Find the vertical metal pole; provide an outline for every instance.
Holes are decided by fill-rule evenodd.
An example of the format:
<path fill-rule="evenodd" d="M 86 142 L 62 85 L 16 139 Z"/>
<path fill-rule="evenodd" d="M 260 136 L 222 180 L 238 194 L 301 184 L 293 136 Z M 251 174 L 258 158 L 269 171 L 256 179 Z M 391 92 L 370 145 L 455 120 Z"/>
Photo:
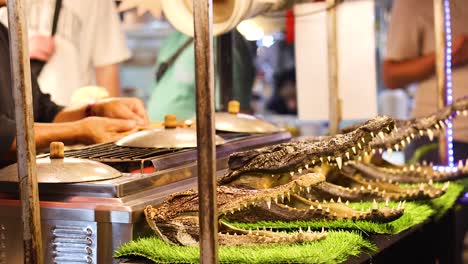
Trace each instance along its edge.
<path fill-rule="evenodd" d="M 41 233 L 40 208 L 38 194 L 38 187 L 36 171 L 36 157 L 33 125 L 34 121 L 32 107 L 32 92 L 28 43 L 27 24 L 25 18 L 25 6 L 23 0 L 12 0 L 7 2 L 9 24 L 10 50 L 11 48 L 10 61 L 12 76 L 12 86 L 15 105 L 15 113 L 17 137 L 16 136 L 17 149 L 18 171 L 20 194 L 22 211 L 24 254 L 24 263 L 43 263 L 43 257 Z"/>
<path fill-rule="evenodd" d="M 446 91 L 447 87 L 447 82 L 446 43 L 446 33 L 444 19 L 444 0 L 434 0 L 434 19 L 435 41 L 436 66 L 437 88 L 438 108 L 441 109 L 448 103 L 446 102 L 447 95 Z M 448 155 L 447 129 L 445 129 L 440 133 L 439 142 L 439 150 L 440 160 L 443 165 L 448 165 Z"/>
<path fill-rule="evenodd" d="M 227 106 L 229 101 L 234 99 L 233 96 L 233 56 L 233 49 L 234 35 L 231 31 L 218 37 L 217 38 L 217 66 L 219 86 L 220 100 L 221 104 L 219 110 L 223 111 L 227 111 Z"/>
<path fill-rule="evenodd" d="M 337 14 L 336 5 L 338 0 L 327 0 L 327 26 L 328 60 L 328 75 L 329 97 L 329 131 L 331 135 L 337 134 L 339 130 L 339 125 L 341 117 L 341 111 L 339 95 L 338 82 L 338 62 L 337 39 Z"/>
<path fill-rule="evenodd" d="M 212 0 L 193 0 L 194 14 L 194 37 L 195 51 L 196 83 L 197 121 L 198 175 L 199 207 L 200 239 L 200 257 L 201 263 L 217 263 L 217 248 L 218 244 L 217 235 L 217 223 L 216 182 L 216 163 L 214 117 L 214 72 L 213 49 L 212 18 Z"/>

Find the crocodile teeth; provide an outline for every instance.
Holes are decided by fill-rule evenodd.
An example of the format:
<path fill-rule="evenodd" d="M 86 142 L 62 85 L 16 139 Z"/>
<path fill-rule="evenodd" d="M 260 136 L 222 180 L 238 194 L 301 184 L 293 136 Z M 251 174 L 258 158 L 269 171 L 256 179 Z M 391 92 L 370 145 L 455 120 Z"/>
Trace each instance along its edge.
<path fill-rule="evenodd" d="M 316 161 L 314 160 L 312 160 L 312 165 L 315 165 Z"/>
<path fill-rule="evenodd" d="M 336 159 L 336 162 L 340 170 L 342 167 L 342 159 L 343 158 L 339 157 L 334 158 Z"/>
<path fill-rule="evenodd" d="M 305 166 L 306 171 L 307 170 L 309 169 L 309 165 L 307 163 Z"/>
<path fill-rule="evenodd" d="M 278 198 L 276 197 L 274 197 L 274 200 L 275 204 L 278 204 Z"/>
<path fill-rule="evenodd" d="M 375 134 L 372 132 L 370 132 L 370 135 L 373 137 L 375 137 Z"/>
<path fill-rule="evenodd" d="M 388 148 L 387 151 L 390 156 L 392 155 L 393 151 L 391 148 Z"/>
<path fill-rule="evenodd" d="M 406 201 L 403 201 L 401 209 L 405 209 L 405 207 Z"/>
<path fill-rule="evenodd" d="M 422 130 L 417 131 L 419 132 L 420 136 L 423 136 L 424 135 L 424 131 Z"/>
<path fill-rule="evenodd" d="M 375 199 L 373 201 L 372 210 L 374 211 L 378 210 L 378 205 Z"/>
<path fill-rule="evenodd" d="M 321 157 L 319 158 L 321 163 L 323 163 L 323 157 Z"/>
<path fill-rule="evenodd" d="M 398 210 L 402 209 L 401 208 L 402 203 L 401 200 L 398 204 L 397 209 Z"/>
<path fill-rule="evenodd" d="M 291 201 L 290 196 L 290 192 L 287 192 L 287 198 L 289 202 Z"/>
<path fill-rule="evenodd" d="M 347 205 L 349 205 L 349 201 L 347 200 L 345 203 L 345 205 L 349 206 Z"/>
<path fill-rule="evenodd" d="M 312 210 L 314 209 L 313 205 L 311 205 L 309 209 Z"/>
<path fill-rule="evenodd" d="M 362 146 L 360 142 L 358 142 L 357 145 L 359 149 L 362 149 Z"/>
<path fill-rule="evenodd" d="M 310 226 L 308 226 L 307 231 L 307 233 L 311 233 L 311 229 Z"/>
<path fill-rule="evenodd" d="M 463 110 L 462 114 L 465 116 L 468 116 L 468 110 Z"/>
<path fill-rule="evenodd" d="M 352 148 L 353 153 L 356 155 L 357 153 L 356 148 L 354 145 Z"/>
<path fill-rule="evenodd" d="M 379 188 L 377 186 L 374 191 L 377 192 L 379 192 Z"/>
<path fill-rule="evenodd" d="M 410 171 L 414 171 L 415 169 L 414 165 L 412 163 L 410 166 Z"/>
<path fill-rule="evenodd" d="M 462 170 L 464 166 L 462 160 L 460 160 L 457 167 L 458 167 L 459 170 Z"/>
<path fill-rule="evenodd" d="M 432 130 L 428 129 L 427 128 L 427 133 L 430 140 L 431 141 L 433 141 L 434 137 L 434 134 Z"/>
<path fill-rule="evenodd" d="M 360 188 L 360 191 L 365 191 L 365 189 L 362 185 Z"/>
<path fill-rule="evenodd" d="M 366 143 L 366 141 L 364 137 L 362 137 L 361 140 L 363 143 Z"/>
<path fill-rule="evenodd" d="M 383 140 L 385 140 L 385 136 L 383 132 L 381 130 L 378 134 L 379 137 Z"/>
<path fill-rule="evenodd" d="M 249 229 L 248 234 L 251 235 L 252 233 L 252 229 Z"/>
<path fill-rule="evenodd" d="M 298 171 L 299 174 L 303 173 L 302 172 L 302 168 L 299 168 Z"/>
<path fill-rule="evenodd" d="M 389 207 L 389 199 L 387 198 L 385 202 L 385 207 Z"/>
<path fill-rule="evenodd" d="M 401 140 L 401 144 L 403 148 L 407 145 L 406 144 L 404 140 Z"/>
<path fill-rule="evenodd" d="M 337 202 L 340 203 L 342 203 L 341 197 L 338 197 L 338 198 Z"/>
<path fill-rule="evenodd" d="M 271 209 L 271 200 L 268 198 L 266 201 L 268 209 Z"/>
<path fill-rule="evenodd" d="M 413 133 L 411 133 L 410 136 L 413 140 L 415 138 L 415 134 Z"/>
<path fill-rule="evenodd" d="M 445 128 L 445 123 L 441 120 L 440 119 L 439 123 L 442 128 Z"/>
<path fill-rule="evenodd" d="M 433 184 L 433 180 L 431 178 L 428 183 L 431 187 Z"/>
<path fill-rule="evenodd" d="M 372 155 L 376 154 L 376 150 L 374 149 L 371 150 Z"/>
<path fill-rule="evenodd" d="M 381 148 L 378 149 L 380 155 L 381 154 L 383 153 L 383 149 Z"/>
<path fill-rule="evenodd" d="M 334 199 L 332 197 L 330 200 L 330 203 L 335 203 Z"/>
<path fill-rule="evenodd" d="M 320 203 L 317 207 L 317 210 L 322 210 L 322 207 Z"/>
<path fill-rule="evenodd" d="M 303 231 L 301 227 L 299 227 L 299 233 L 303 233 Z"/>
<path fill-rule="evenodd" d="M 345 155 L 348 160 L 350 160 L 350 156 L 349 152 L 346 152 Z"/>
<path fill-rule="evenodd" d="M 396 144 L 395 143 L 394 148 L 396 151 L 399 151 L 399 146 L 400 145 Z"/>
<path fill-rule="evenodd" d="M 440 128 L 441 127 L 437 124 L 435 124 L 434 128 L 435 126 L 435 129 L 439 130 Z"/>
<path fill-rule="evenodd" d="M 362 156 L 358 156 L 358 161 L 361 162 L 362 160 Z"/>
<path fill-rule="evenodd" d="M 290 173 L 291 176 L 294 176 L 294 172 L 292 170 Z"/>
<path fill-rule="evenodd" d="M 367 187 L 368 190 L 372 190 L 372 186 L 369 184 Z"/>
<path fill-rule="evenodd" d="M 326 209 L 326 213 L 329 214 L 330 212 L 330 207 L 327 207 Z"/>

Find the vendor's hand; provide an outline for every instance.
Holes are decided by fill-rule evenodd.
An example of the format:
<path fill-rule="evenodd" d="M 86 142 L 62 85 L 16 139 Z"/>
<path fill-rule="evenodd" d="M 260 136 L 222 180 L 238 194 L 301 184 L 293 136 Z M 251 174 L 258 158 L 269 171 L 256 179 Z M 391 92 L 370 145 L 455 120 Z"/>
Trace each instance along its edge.
<path fill-rule="evenodd" d="M 54 38 L 50 36 L 40 35 L 33 35 L 29 37 L 29 47 L 30 59 L 35 59 L 43 61 L 48 61 L 50 57 L 54 54 L 55 50 Z"/>
<path fill-rule="evenodd" d="M 99 101 L 93 105 L 92 110 L 97 116 L 108 117 L 112 118 L 121 119 L 134 120 L 137 125 L 143 126 L 147 124 L 148 122 L 147 114 L 145 110 L 144 105 L 142 101 L 136 98 L 107 98 Z"/>
<path fill-rule="evenodd" d="M 133 132 L 137 130 L 136 122 L 132 120 L 125 120 L 109 118 L 101 117 L 88 117 L 78 121 L 79 127 L 84 143 L 91 144 L 110 142 L 116 141 L 131 132 Z"/>
<path fill-rule="evenodd" d="M 455 66 L 459 66 L 464 65 L 468 63 L 468 35 L 461 35 L 453 39 L 452 46 L 452 64 Z"/>

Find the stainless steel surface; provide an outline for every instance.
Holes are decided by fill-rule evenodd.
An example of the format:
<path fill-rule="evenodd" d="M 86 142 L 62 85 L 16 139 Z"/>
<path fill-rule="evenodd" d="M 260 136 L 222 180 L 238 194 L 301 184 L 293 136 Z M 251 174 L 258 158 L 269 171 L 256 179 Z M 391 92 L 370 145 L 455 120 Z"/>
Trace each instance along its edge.
<path fill-rule="evenodd" d="M 73 183 L 95 181 L 108 180 L 122 176 L 122 173 L 106 164 L 90 160 L 72 158 L 56 159 L 52 159 L 48 157 L 37 159 L 37 181 L 40 183 Z M 18 182 L 17 164 L 13 164 L 0 170 L 0 182 Z"/>
<path fill-rule="evenodd" d="M 148 148 L 193 148 L 197 146 L 197 141 L 196 130 L 192 128 L 174 128 L 170 129 L 154 129 L 143 131 L 138 132 L 125 137 L 122 139 L 116 142 L 116 145 L 121 146 L 129 147 Z M 224 139 L 218 136 L 215 136 L 216 140 L 216 145 L 224 144 Z"/>
<path fill-rule="evenodd" d="M 338 61 L 337 38 L 337 8 L 336 8 L 338 0 L 327 0 L 326 2 L 328 7 L 327 10 L 327 21 L 328 65 L 328 74 L 329 96 L 329 131 L 331 135 L 337 134 L 339 130 L 339 125 L 341 117 L 341 111 L 339 94 L 338 77 Z"/>
<path fill-rule="evenodd" d="M 215 115 L 215 124 L 216 130 L 221 131 L 235 132 L 242 133 L 272 133 L 281 131 L 281 129 L 273 124 L 261 119 L 254 116 L 241 113 L 217 112 Z"/>
<path fill-rule="evenodd" d="M 217 253 L 218 245 L 217 232 L 218 228 L 217 213 L 216 180 L 216 164 L 214 112 L 214 91 L 213 34 L 212 30 L 213 20 L 213 4 L 212 0 L 193 0 L 194 35 L 195 57 L 196 102 L 197 156 L 198 165 L 199 213 L 200 235 L 200 259 L 201 263 L 218 263 L 218 258 Z"/>
<path fill-rule="evenodd" d="M 130 195 L 149 189 L 159 187 L 174 182 L 197 176 L 196 162 L 197 158 L 197 153 L 196 149 L 189 149 L 176 152 L 170 152 L 162 155 L 149 158 L 146 162 L 138 161 L 155 169 L 155 172 L 149 173 L 123 173 L 122 177 L 109 180 L 69 184 L 39 184 L 41 194 L 64 196 L 82 196 L 95 197 L 118 198 L 124 199 Z M 236 151 L 240 151 L 287 141 L 292 136 L 286 132 L 279 133 L 260 135 L 254 135 L 229 142 L 216 147 L 217 154 L 216 169 L 221 170 L 227 168 L 227 160 L 230 154 Z M 0 182 L 0 193 L 5 193 L 14 194 L 18 192 L 17 183 Z M 129 160 L 123 160 L 122 163 L 129 162 Z M 112 166 L 114 166 L 114 162 L 109 162 Z M 97 147 L 101 149 L 101 145 Z"/>
<path fill-rule="evenodd" d="M 438 104 L 438 108 L 441 109 L 446 106 L 447 102 L 446 100 L 447 96 L 447 81 L 446 48 L 447 50 L 446 43 L 445 18 L 444 13 L 444 0 L 433 0 L 434 8 L 434 24 L 436 63 L 436 77 Z M 439 145 L 438 143 L 439 149 L 440 162 L 444 165 L 448 165 L 448 155 L 447 128 L 444 128 L 440 134 Z"/>
<path fill-rule="evenodd" d="M 25 1 L 21 0 L 7 1 L 9 28 L 10 50 L 10 58 L 12 85 L 15 109 L 16 137 L 18 168 L 17 173 L 20 187 L 21 207 L 21 216 L 24 251 L 25 258 L 24 263 L 43 263 L 41 232 L 38 189 L 36 173 L 36 158 L 34 132 L 33 126 L 34 122 L 33 112 L 30 61 L 28 47 L 28 41 L 27 22 L 25 18 Z"/>
<path fill-rule="evenodd" d="M 151 158 L 152 163 L 157 168 L 156 172 L 145 174 L 136 174 L 124 173 L 122 177 L 103 181 L 68 184 L 40 184 L 41 201 L 40 206 L 41 210 L 45 263 L 74 263 L 72 262 L 58 261 L 57 258 L 79 260 L 83 263 L 88 260 L 92 263 L 120 263 L 112 258 L 114 251 L 122 244 L 143 235 L 152 235 L 153 233 L 148 227 L 144 218 L 142 210 L 148 205 L 157 205 L 173 193 L 197 187 L 196 149 L 173 152 Z M 20 204 L 18 200 L 17 183 L 0 182 L 0 263 L 23 263 L 22 240 L 18 235 L 21 231 Z M 218 176 L 222 175 L 226 167 L 229 154 L 233 152 L 283 142 L 290 139 L 290 133 L 283 132 L 274 134 L 256 135 L 239 138 L 217 147 L 217 162 Z M 56 235 L 63 239 L 67 239 L 68 243 L 63 243 L 58 247 Z M 68 236 L 74 236 L 73 240 Z M 94 242 L 87 244 L 89 240 Z M 1 245 L 5 246 L 3 251 Z M 97 148 L 101 149 L 102 145 Z"/>

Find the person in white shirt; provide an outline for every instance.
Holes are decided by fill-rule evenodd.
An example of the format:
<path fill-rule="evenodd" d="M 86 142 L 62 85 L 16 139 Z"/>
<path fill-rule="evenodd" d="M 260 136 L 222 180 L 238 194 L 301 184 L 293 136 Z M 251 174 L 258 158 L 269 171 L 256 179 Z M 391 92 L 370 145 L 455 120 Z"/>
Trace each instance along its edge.
<path fill-rule="evenodd" d="M 423 0 L 395 0 L 393 6 L 389 28 L 386 53 L 383 65 L 383 78 L 386 86 L 391 89 L 404 88 L 412 84 L 417 84 L 414 108 L 411 115 L 415 118 L 425 116 L 437 111 L 437 100 L 435 66 L 435 49 L 433 1 Z M 452 73 L 453 83 L 453 100 L 463 97 L 468 95 L 468 1 L 451 1 L 451 33 L 453 41 L 452 48 L 452 59 L 453 69 Z M 464 117 L 457 117 L 454 122 L 454 132 L 455 160 L 466 159 L 468 151 L 468 119 Z M 437 149 L 431 155 L 425 156 L 436 161 Z M 429 141 L 423 139 L 420 144 L 425 144 Z"/>
<path fill-rule="evenodd" d="M 52 100 L 62 105 L 69 105 L 71 96 L 76 90 L 83 86 L 96 85 L 106 88 L 110 96 L 119 96 L 120 92 L 119 69 L 119 63 L 129 58 L 130 54 L 123 36 L 114 0 L 63 0 L 57 25 L 57 33 L 51 38 L 51 32 L 56 0 L 27 0 L 27 19 L 29 26 L 30 46 L 30 58 L 47 61 L 38 78 L 39 84 L 43 92 L 51 94 Z M 0 21 L 7 25 L 7 18 L 6 7 L 0 11 Z"/>

